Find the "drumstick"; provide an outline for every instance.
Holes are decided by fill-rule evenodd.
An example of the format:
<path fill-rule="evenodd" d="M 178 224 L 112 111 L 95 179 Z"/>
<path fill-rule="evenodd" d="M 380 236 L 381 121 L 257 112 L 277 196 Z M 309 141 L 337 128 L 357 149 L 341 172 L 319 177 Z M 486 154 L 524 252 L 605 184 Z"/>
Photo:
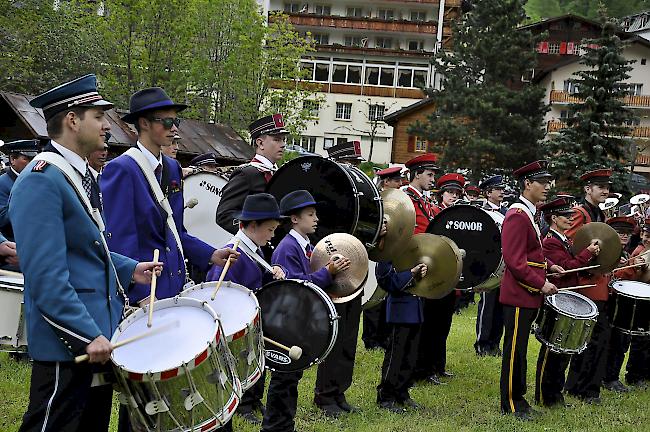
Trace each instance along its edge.
<path fill-rule="evenodd" d="M 211 300 L 214 301 L 215 298 L 218 291 L 219 290 L 225 276 L 231 264 L 231 260 L 229 256 L 223 268 L 216 286 L 211 296 Z M 233 244 L 233 248 L 236 252 L 239 246 L 240 240 L 241 239 L 236 239 Z"/>
<path fill-rule="evenodd" d="M 21 273 L 8 270 L 6 270 L 0 269 L 0 275 L 15 277 L 24 278 L 24 275 Z"/>
<path fill-rule="evenodd" d="M 589 288 L 598 286 L 595 284 L 589 284 L 587 285 L 583 285 L 568 287 L 558 288 L 558 291 L 565 290 L 571 290 Z"/>
<path fill-rule="evenodd" d="M 114 350 L 120 347 L 153 335 L 179 326 L 180 324 L 179 320 L 176 320 L 144 332 L 130 338 L 125 339 L 116 343 L 116 344 L 112 346 L 113 350 Z M 89 354 L 83 354 L 75 357 L 75 363 L 80 363 L 89 360 Z"/>
<path fill-rule="evenodd" d="M 639 264 L 635 264 L 622 267 L 614 269 L 613 272 L 614 272 L 625 269 L 637 267 L 644 266 L 648 264 L 646 263 L 637 263 Z"/>
<path fill-rule="evenodd" d="M 285 345 L 275 341 L 265 336 L 264 337 L 264 341 L 276 346 L 285 350 L 289 352 L 289 357 L 293 360 L 297 360 L 301 357 L 302 353 L 302 349 L 300 347 L 296 346 L 289 347 Z"/>
<path fill-rule="evenodd" d="M 650 249 L 649 249 L 645 251 L 639 254 L 640 255 L 633 256 L 625 260 L 624 262 L 627 262 L 639 257 L 641 257 L 650 253 Z"/>
<path fill-rule="evenodd" d="M 149 302 L 149 306 L 147 326 L 150 327 L 152 326 L 153 312 L 153 307 L 155 296 L 157 280 L 157 275 L 154 269 L 152 272 L 151 287 Z M 158 262 L 159 256 L 159 250 L 154 248 L 153 255 L 153 261 L 154 263 Z"/>
<path fill-rule="evenodd" d="M 555 273 L 551 273 L 547 276 L 561 276 L 567 274 L 595 268 L 600 267 L 600 263 L 596 265 L 587 266 L 583 267 L 574 269 L 566 270 L 562 272 Z"/>

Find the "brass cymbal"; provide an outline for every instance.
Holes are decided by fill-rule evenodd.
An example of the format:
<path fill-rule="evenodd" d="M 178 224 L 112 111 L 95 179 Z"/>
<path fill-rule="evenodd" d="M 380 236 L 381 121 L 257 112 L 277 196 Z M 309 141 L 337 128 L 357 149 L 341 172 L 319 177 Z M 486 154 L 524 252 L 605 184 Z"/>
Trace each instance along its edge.
<path fill-rule="evenodd" d="M 312 271 L 316 271 L 326 265 L 331 259 L 335 259 L 340 256 L 348 258 L 351 262 L 350 267 L 346 270 L 335 275 L 332 284 L 324 290 L 333 298 L 347 297 L 361 290 L 368 274 L 368 255 L 366 250 L 362 243 L 352 235 L 344 233 L 335 233 L 327 236 L 320 240 L 314 248 L 310 261 L 310 266 Z"/>
<path fill-rule="evenodd" d="M 425 233 L 413 235 L 406 247 L 402 249 L 401 254 L 392 262 L 398 271 L 409 270 L 421 262 L 428 265 L 427 275 L 422 280 L 418 281 L 415 287 L 408 291 L 413 294 L 430 299 L 439 299 L 451 293 L 458 283 L 462 270 L 462 257 L 461 252 L 453 241 L 443 236 Z"/>
<path fill-rule="evenodd" d="M 409 197 L 402 191 L 398 189 L 385 189 L 381 193 L 383 203 L 384 217 L 387 222 L 387 231 L 385 236 L 381 240 L 376 247 L 372 248 L 368 251 L 369 258 L 375 261 L 390 261 L 397 255 L 401 253 L 403 246 L 412 236 L 416 218 L 415 214 L 415 210 Z"/>
<path fill-rule="evenodd" d="M 597 240 L 600 247 L 600 254 L 591 261 L 600 265 L 600 267 L 588 271 L 594 274 L 600 274 L 609 273 L 618 266 L 620 254 L 622 249 L 618 235 L 614 229 L 605 223 L 599 222 L 591 222 L 578 229 L 573 239 L 573 245 L 572 249 L 575 255 L 591 244 L 592 240 Z"/>

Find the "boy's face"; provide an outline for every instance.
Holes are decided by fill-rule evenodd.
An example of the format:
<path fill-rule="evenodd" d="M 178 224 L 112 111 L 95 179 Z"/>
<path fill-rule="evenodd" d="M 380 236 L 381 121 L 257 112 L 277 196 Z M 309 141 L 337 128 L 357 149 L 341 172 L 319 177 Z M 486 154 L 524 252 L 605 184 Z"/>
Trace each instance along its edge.
<path fill-rule="evenodd" d="M 641 235 L 641 238 L 643 246 L 647 249 L 649 249 L 650 247 L 650 232 L 644 230 Z"/>
<path fill-rule="evenodd" d="M 625 232 L 621 231 L 617 231 L 617 233 L 619 237 L 621 245 L 624 247 L 626 246 L 629 240 L 630 233 L 626 231 Z"/>
<path fill-rule="evenodd" d="M 254 241 L 256 245 L 261 246 L 259 247 L 266 245 L 273 237 L 276 229 L 279 225 L 279 222 L 276 220 L 266 220 L 261 222 L 255 221 L 251 222 L 244 230 L 249 238 Z"/>
<path fill-rule="evenodd" d="M 298 213 L 291 216 L 291 219 L 293 227 L 298 233 L 305 235 L 314 234 L 317 228 L 318 222 L 317 212 L 315 207 L 306 207 Z"/>

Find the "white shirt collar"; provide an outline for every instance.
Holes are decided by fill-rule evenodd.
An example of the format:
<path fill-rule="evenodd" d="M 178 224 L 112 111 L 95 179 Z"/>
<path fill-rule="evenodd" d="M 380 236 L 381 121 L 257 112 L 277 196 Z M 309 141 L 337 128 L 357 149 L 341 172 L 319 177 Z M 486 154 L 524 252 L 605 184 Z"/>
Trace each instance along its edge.
<path fill-rule="evenodd" d="M 309 240 L 304 238 L 303 236 L 293 229 L 291 229 L 289 233 L 292 237 L 294 237 L 304 251 L 306 252 L 306 249 L 310 242 Z"/>
<path fill-rule="evenodd" d="M 145 156 L 149 162 L 151 166 L 154 171 L 160 165 L 162 165 L 162 152 L 160 153 L 158 157 L 157 157 L 146 148 L 138 141 L 137 144 L 138 147 L 142 152 Z"/>
<path fill-rule="evenodd" d="M 90 170 L 92 175 L 95 180 L 96 182 L 100 173 L 91 166 L 89 164 L 88 167 Z"/>
<path fill-rule="evenodd" d="M 257 252 L 260 247 L 251 239 L 246 235 L 244 231 L 240 230 L 236 233 L 235 237 L 239 239 L 251 250 L 255 252 Z"/>
<path fill-rule="evenodd" d="M 59 144 L 53 140 L 50 140 L 52 145 L 64 158 L 71 165 L 81 174 L 82 178 L 86 175 L 87 164 L 86 160 L 71 150 Z"/>
<path fill-rule="evenodd" d="M 408 185 L 407 188 L 414 192 L 418 198 L 422 197 L 423 195 L 423 193 L 418 190 L 414 187 L 410 185 Z"/>
<path fill-rule="evenodd" d="M 537 211 L 537 210 L 536 206 L 522 195 L 520 195 L 519 199 L 526 205 L 531 212 L 533 216 L 535 216 Z"/>
<path fill-rule="evenodd" d="M 256 154 L 253 159 L 257 159 L 261 164 L 269 169 L 270 169 L 274 170 L 278 168 L 277 165 L 274 164 L 268 159 L 264 156 L 260 154 Z"/>
<path fill-rule="evenodd" d="M 558 235 L 564 242 L 568 242 L 567 236 L 563 234 L 556 230 L 551 228 L 550 231 L 552 231 Z"/>

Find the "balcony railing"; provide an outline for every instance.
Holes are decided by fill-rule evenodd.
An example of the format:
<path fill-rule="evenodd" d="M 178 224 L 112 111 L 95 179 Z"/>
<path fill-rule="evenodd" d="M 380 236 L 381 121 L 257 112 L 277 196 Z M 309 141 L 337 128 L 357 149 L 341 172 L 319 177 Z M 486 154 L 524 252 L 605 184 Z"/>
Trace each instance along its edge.
<path fill-rule="evenodd" d="M 650 138 L 650 126 L 636 126 L 634 127 L 630 127 L 631 131 L 632 132 L 630 136 L 634 138 L 639 138 L 646 139 Z M 557 133 L 562 129 L 567 127 L 566 123 L 562 121 L 556 120 L 550 120 L 547 124 L 547 133 Z"/>
<path fill-rule="evenodd" d="M 650 166 L 650 155 L 642 154 L 638 154 L 635 161 L 635 165 L 639 165 Z"/>
<path fill-rule="evenodd" d="M 384 32 L 417 33 L 435 35 L 437 31 L 437 23 L 434 21 L 428 21 L 424 22 L 400 20 L 385 20 L 376 18 L 360 17 L 326 16 L 322 16 L 305 13 L 289 13 L 289 21 L 295 26 L 301 26 L 329 28 L 337 28 L 341 29 Z M 451 29 L 447 24 L 443 29 L 443 35 L 447 36 L 451 35 Z"/>
<path fill-rule="evenodd" d="M 559 90 L 551 90 L 550 97 L 550 103 L 582 103 L 582 99 L 565 91 Z M 631 107 L 650 108 L 650 95 L 628 95 L 623 98 L 624 105 Z"/>

